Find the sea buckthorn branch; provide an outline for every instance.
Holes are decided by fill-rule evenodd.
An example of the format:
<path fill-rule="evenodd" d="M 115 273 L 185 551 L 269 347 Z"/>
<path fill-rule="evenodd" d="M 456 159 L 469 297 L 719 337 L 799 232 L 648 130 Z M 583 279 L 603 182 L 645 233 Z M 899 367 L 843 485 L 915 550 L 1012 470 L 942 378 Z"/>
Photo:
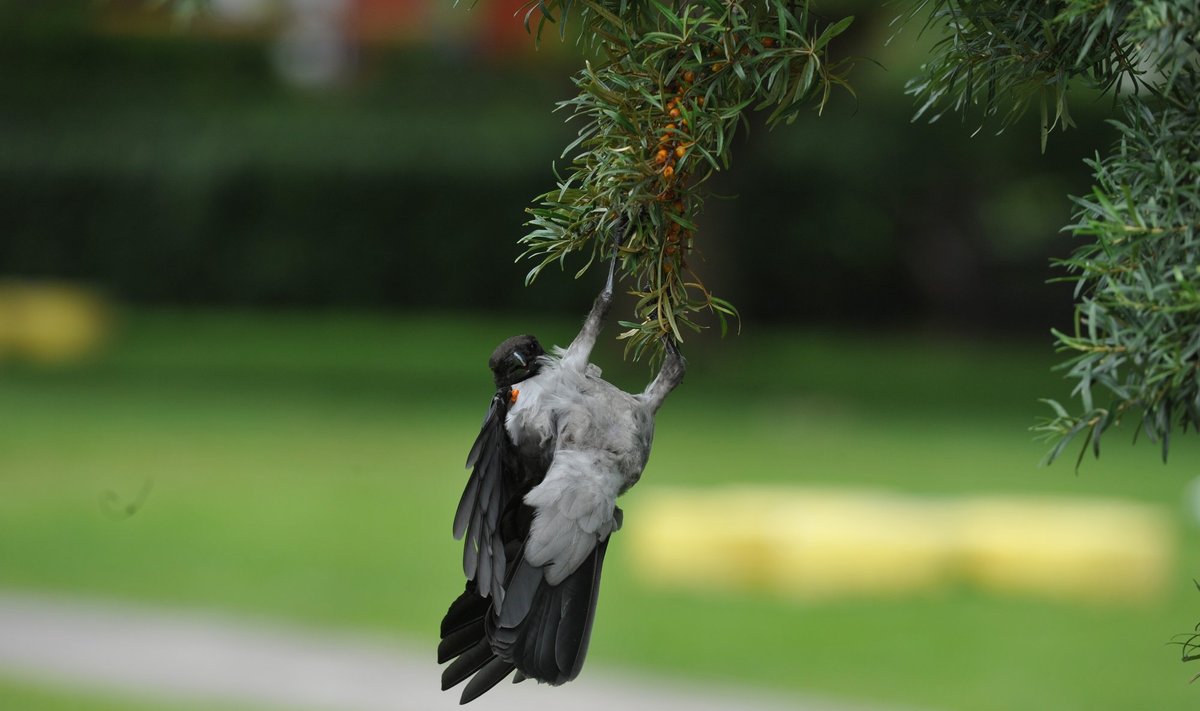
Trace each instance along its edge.
<path fill-rule="evenodd" d="M 528 6 L 527 27 L 535 11 L 541 11 L 538 31 L 577 8 L 584 35 L 596 44 L 602 58 L 587 62 L 573 80 L 580 93 L 558 105 L 582 124 L 575 139 L 562 154 L 573 159 L 556 188 L 534 199 L 522 256 L 538 261 L 526 277 L 529 283 L 547 266 L 578 252 L 591 255 L 576 276 L 611 249 L 614 223 L 624 215 L 630 223 L 619 249 L 621 274 L 632 284 L 635 320 L 622 321 L 628 354 L 638 359 L 649 347 L 657 352 L 664 334 L 682 342 L 684 329 L 701 331 L 700 314 L 715 313 L 724 333 L 737 312 L 729 302 L 711 294 L 694 268 L 698 250 L 696 219 L 703 206 L 706 182 L 715 172 L 730 167 L 732 141 L 740 127 L 748 126 L 747 111 L 770 109 L 767 125 L 793 121 L 806 105 L 823 109 L 834 86 L 848 87 L 844 78 L 850 62 L 829 60 L 828 44 L 851 24 L 851 16 L 832 23 L 811 13 L 807 2 L 703 0 L 670 3 L 548 0 Z"/>
<path fill-rule="evenodd" d="M 1048 399 L 1052 414 L 1034 429 L 1053 444 L 1047 459 L 1057 459 L 1073 441 L 1077 446 L 1076 467 L 1089 451 L 1098 456 L 1103 435 L 1124 420 L 1131 421 L 1168 456 L 1172 432 L 1200 429 L 1200 161 L 1200 0 L 911 0 L 909 18 L 927 11 L 928 25 L 943 34 L 921 74 L 908 87 L 921 103 L 918 113 L 975 112 L 1008 126 L 1034 105 L 1040 105 L 1043 147 L 1053 125 L 1069 126 L 1068 100 L 1072 83 L 1119 95 L 1125 118 L 1111 122 L 1120 136 L 1109 151 L 1087 161 L 1095 179 L 1091 193 L 1075 197 L 1076 219 L 1064 229 L 1080 240 L 1072 256 L 1056 261 L 1062 280 L 1076 284 L 1074 328 L 1053 332 L 1059 351 L 1066 355 L 1060 367 L 1074 384 L 1072 409 Z"/>

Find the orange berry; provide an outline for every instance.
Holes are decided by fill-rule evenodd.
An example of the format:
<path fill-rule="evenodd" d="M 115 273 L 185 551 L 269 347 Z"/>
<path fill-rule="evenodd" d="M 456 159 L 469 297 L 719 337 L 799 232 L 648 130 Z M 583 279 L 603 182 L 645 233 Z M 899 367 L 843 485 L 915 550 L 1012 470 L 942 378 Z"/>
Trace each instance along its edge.
<path fill-rule="evenodd" d="M 668 156 L 667 150 L 663 149 L 659 149 L 655 156 L 655 162 L 659 164 L 665 163 Z"/>
<path fill-rule="evenodd" d="M 690 83 L 694 81 L 695 75 L 694 71 L 689 70 L 684 73 L 683 77 L 684 81 Z"/>
<path fill-rule="evenodd" d="M 687 152 L 683 146 L 679 146 L 675 148 L 674 154 L 678 158 L 683 158 Z"/>
<path fill-rule="evenodd" d="M 676 129 L 676 125 L 673 123 L 669 123 L 665 126 L 665 130 L 670 131 L 672 131 Z"/>
<path fill-rule="evenodd" d="M 762 40 L 762 45 L 767 48 L 771 48 L 775 46 L 776 42 L 774 38 L 767 37 Z"/>
<path fill-rule="evenodd" d="M 516 403 L 520 391 L 516 388 L 512 388 L 510 395 L 510 403 Z"/>
<path fill-rule="evenodd" d="M 703 106 L 705 102 L 705 98 L 703 97 L 698 97 L 696 101 L 698 106 Z"/>
<path fill-rule="evenodd" d="M 667 165 L 662 171 L 663 177 L 667 179 L 671 179 L 674 175 L 674 169 L 671 165 Z"/>
<path fill-rule="evenodd" d="M 681 111 L 677 108 L 670 108 L 669 115 L 673 118 L 679 118 Z"/>
<path fill-rule="evenodd" d="M 723 69 L 724 65 L 722 62 L 718 62 L 713 64 L 712 71 L 717 72 L 721 71 Z"/>

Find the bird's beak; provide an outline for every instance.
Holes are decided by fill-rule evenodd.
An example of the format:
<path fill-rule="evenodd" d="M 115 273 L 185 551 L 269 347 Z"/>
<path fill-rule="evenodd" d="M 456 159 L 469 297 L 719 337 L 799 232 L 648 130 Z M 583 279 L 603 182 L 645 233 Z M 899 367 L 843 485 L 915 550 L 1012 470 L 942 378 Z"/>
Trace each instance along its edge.
<path fill-rule="evenodd" d="M 511 356 L 514 359 L 518 361 L 521 367 L 526 367 L 526 361 L 524 357 L 518 352 L 514 351 Z"/>

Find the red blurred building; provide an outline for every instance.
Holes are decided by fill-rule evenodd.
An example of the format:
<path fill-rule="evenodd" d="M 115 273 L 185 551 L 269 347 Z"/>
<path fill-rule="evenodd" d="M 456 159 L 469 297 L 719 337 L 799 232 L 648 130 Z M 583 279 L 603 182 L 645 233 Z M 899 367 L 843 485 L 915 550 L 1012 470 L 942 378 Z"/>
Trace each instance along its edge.
<path fill-rule="evenodd" d="M 257 36 L 266 39 L 273 38 L 289 21 L 291 14 L 303 11 L 310 15 L 318 15 L 340 25 L 343 36 L 351 45 L 408 44 L 459 44 L 494 57 L 521 55 L 534 51 L 534 42 L 523 26 L 527 0 L 462 0 L 456 4 L 442 0 L 328 0 L 328 5 L 315 7 L 312 3 L 270 2 L 263 0 L 209 0 L 208 10 L 193 20 L 188 33 L 233 37 Z M 179 31 L 168 7 L 149 11 L 143 0 L 114 0 L 98 8 L 98 27 L 108 34 L 169 34 Z M 325 9 L 314 13 L 313 7 Z"/>

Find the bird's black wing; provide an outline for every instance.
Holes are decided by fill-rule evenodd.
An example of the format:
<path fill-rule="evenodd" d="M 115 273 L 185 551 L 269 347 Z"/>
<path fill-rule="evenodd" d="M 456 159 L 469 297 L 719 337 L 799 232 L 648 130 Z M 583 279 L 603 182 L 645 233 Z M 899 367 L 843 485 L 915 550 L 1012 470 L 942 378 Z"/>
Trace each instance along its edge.
<path fill-rule="evenodd" d="M 494 396 L 480 431 L 469 453 L 466 464 L 472 471 L 455 514 L 453 532 L 456 539 L 466 538 L 464 545 L 463 568 L 468 581 L 474 581 L 478 596 L 491 598 L 498 608 L 503 601 L 506 566 L 504 547 L 500 532 L 500 519 L 514 493 L 516 473 L 511 471 L 512 446 L 505 428 L 511 394 L 509 388 L 502 388 Z"/>

